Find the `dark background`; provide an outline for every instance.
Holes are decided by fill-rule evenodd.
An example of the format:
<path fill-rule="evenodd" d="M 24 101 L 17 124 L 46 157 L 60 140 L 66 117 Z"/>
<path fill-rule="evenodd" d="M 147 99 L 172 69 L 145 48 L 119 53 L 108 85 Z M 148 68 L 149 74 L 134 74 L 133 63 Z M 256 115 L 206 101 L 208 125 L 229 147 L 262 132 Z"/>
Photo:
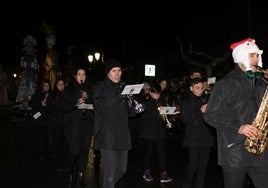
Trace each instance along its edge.
<path fill-rule="evenodd" d="M 232 1 L 228 0 L 210 1 L 191 1 L 133 1 L 123 2 L 115 1 L 111 2 L 99 1 L 90 1 L 78 2 L 80 1 L 61 2 L 39 1 L 35 3 L 21 3 L 11 2 L 11 5 L 3 6 L 1 14 L 4 52 L 5 61 L 1 63 L 7 66 L 14 66 L 19 65 L 21 54 L 22 40 L 27 34 L 31 34 L 37 38 L 38 49 L 42 49 L 44 44 L 44 38 L 41 33 L 40 28 L 43 22 L 50 24 L 55 28 L 57 40 L 56 47 L 61 57 L 61 64 L 67 64 L 68 58 L 67 56 L 68 46 L 73 45 L 81 46 L 89 51 L 93 49 L 101 49 L 107 57 L 114 56 L 121 60 L 125 65 L 133 63 L 134 59 L 144 58 L 171 53 L 178 55 L 179 47 L 174 37 L 179 38 L 186 46 L 192 44 L 195 50 L 205 52 L 214 56 L 218 56 L 225 52 L 231 52 L 229 47 L 231 43 L 250 37 L 254 38 L 260 48 L 264 50 L 264 55 L 263 60 L 265 65 L 265 54 L 267 50 L 267 32 L 268 28 L 266 19 L 268 14 L 266 9 L 265 3 L 260 3 L 259 0 L 254 1 L 250 0 L 242 0 Z"/>

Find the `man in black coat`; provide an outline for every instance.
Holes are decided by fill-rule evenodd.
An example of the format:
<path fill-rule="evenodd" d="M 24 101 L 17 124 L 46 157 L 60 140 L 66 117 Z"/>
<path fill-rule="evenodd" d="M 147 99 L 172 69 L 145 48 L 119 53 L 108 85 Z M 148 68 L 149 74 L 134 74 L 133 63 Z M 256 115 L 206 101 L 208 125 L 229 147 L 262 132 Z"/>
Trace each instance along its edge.
<path fill-rule="evenodd" d="M 183 188 L 190 188 L 193 183 L 195 183 L 195 188 L 203 188 L 205 185 L 205 180 L 207 165 L 209 160 L 212 143 L 212 134 L 208 126 L 204 121 L 203 114 L 206 110 L 207 102 L 206 98 L 204 95 L 204 85 L 201 79 L 196 78 L 191 80 L 190 93 L 182 100 L 181 107 L 181 121 L 185 126 L 185 130 L 183 142 L 183 146 L 187 148 L 188 154 L 188 163 L 182 184 L 183 184 Z"/>
<path fill-rule="evenodd" d="M 115 183 L 123 176 L 126 171 L 127 167 L 128 152 L 131 148 L 131 139 L 129 131 L 128 122 L 128 109 L 124 99 L 121 94 L 123 88 L 121 82 L 121 77 L 122 73 L 121 66 L 120 62 L 114 59 L 109 60 L 105 61 L 105 70 L 107 75 L 103 81 L 96 84 L 93 88 L 93 101 L 95 114 L 94 147 L 96 150 L 100 150 L 102 161 L 103 159 L 104 171 L 103 184 L 104 188 L 114 188 Z"/>
<path fill-rule="evenodd" d="M 244 144 L 247 137 L 252 138 L 258 138 L 259 134 L 258 130 L 252 123 L 257 114 L 259 108 L 267 85 L 262 78 L 261 75 L 256 66 L 262 67 L 262 61 L 261 56 L 262 52 L 255 43 L 255 40 L 249 38 L 231 45 L 232 53 L 234 61 L 236 64 L 229 74 L 228 74 L 214 85 L 204 116 L 205 121 L 212 126 L 216 128 L 217 132 L 218 148 L 218 163 L 223 168 L 224 188 L 242 188 L 247 173 L 256 188 L 268 188 L 268 153 L 267 149 L 261 155 L 255 155 L 247 151 Z"/>

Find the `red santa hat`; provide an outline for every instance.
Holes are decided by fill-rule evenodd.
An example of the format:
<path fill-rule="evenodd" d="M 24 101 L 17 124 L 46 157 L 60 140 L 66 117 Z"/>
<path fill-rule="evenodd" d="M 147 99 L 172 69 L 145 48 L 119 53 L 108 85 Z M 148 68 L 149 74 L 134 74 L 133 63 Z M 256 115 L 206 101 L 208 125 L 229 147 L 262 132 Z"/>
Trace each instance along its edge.
<path fill-rule="evenodd" d="M 230 47 L 233 50 L 232 55 L 235 63 L 242 63 L 245 65 L 246 69 L 246 71 L 251 70 L 250 66 L 249 57 L 248 58 L 249 53 L 258 53 L 259 55 L 259 60 L 257 64 L 258 66 L 262 67 L 262 60 L 261 56 L 263 52 L 263 50 L 260 50 L 256 44 L 255 45 L 255 40 L 251 38 L 248 38 L 241 41 L 231 44 Z"/>

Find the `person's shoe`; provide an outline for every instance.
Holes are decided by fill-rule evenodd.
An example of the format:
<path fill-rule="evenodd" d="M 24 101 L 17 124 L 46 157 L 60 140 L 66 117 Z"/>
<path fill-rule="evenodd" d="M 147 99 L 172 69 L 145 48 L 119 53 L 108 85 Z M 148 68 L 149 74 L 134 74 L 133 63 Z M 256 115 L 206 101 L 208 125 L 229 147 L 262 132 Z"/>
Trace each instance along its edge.
<path fill-rule="evenodd" d="M 162 183 L 166 183 L 171 182 L 174 180 L 172 178 L 168 177 L 166 172 L 165 171 L 161 173 L 160 182 Z"/>
<path fill-rule="evenodd" d="M 154 180 L 152 176 L 151 175 L 150 170 L 146 170 L 143 175 L 143 179 L 149 182 L 150 182 Z"/>
<path fill-rule="evenodd" d="M 67 188 L 72 188 L 73 186 L 73 176 L 71 172 L 69 175 L 67 186 Z"/>
<path fill-rule="evenodd" d="M 84 173 L 82 172 L 78 172 L 77 183 L 78 186 L 79 184 L 79 187 L 83 188 L 87 188 L 87 186 L 84 181 Z"/>

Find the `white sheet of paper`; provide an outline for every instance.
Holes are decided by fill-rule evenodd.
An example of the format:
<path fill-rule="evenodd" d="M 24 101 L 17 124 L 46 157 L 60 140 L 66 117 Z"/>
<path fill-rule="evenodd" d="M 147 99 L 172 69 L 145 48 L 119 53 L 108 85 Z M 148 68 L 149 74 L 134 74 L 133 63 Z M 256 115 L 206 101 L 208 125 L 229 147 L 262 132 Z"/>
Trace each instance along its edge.
<path fill-rule="evenodd" d="M 82 104 L 78 106 L 78 109 L 89 109 L 93 110 L 94 108 L 93 109 L 93 104 Z"/>
<path fill-rule="evenodd" d="M 38 112 L 33 115 L 34 119 L 35 119 L 39 118 L 42 114 L 39 112 Z"/>
<path fill-rule="evenodd" d="M 160 109 L 160 114 L 174 114 L 174 113 L 176 109 L 176 107 L 162 107 L 161 111 Z"/>
<path fill-rule="evenodd" d="M 216 77 L 210 77 L 209 79 L 208 77 L 207 84 L 214 84 L 216 81 Z"/>
<path fill-rule="evenodd" d="M 133 85 L 126 85 L 121 94 L 122 95 L 137 94 L 139 94 L 144 84 L 135 84 Z"/>

